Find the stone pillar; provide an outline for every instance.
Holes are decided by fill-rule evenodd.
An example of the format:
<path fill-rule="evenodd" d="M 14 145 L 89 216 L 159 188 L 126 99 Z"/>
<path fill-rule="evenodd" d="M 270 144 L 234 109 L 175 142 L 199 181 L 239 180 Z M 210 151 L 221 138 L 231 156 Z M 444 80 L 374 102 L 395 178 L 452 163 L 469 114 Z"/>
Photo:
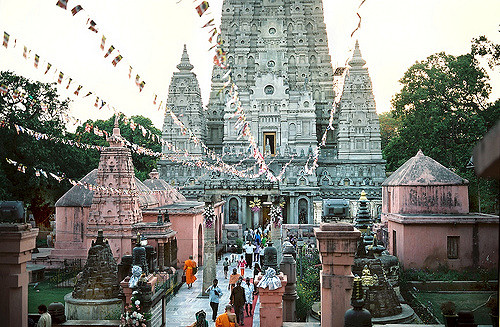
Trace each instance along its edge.
<path fill-rule="evenodd" d="M 287 282 L 287 276 L 282 273 L 276 276 L 278 276 L 282 282 L 282 286 L 276 290 L 272 290 L 259 288 L 260 305 L 260 325 L 268 327 L 281 327 L 283 324 L 283 296 Z M 256 284 L 258 284 L 263 277 L 263 275 L 259 273 L 259 274 L 256 278 Z"/>
<path fill-rule="evenodd" d="M 280 263 L 282 259 L 283 255 L 282 254 L 282 225 L 278 226 L 280 227 L 275 227 L 274 223 L 272 221 L 271 224 L 271 239 L 273 243 L 273 246 L 276 248 L 277 252 L 277 262 Z"/>
<path fill-rule="evenodd" d="M 283 259 L 280 264 L 280 270 L 287 278 L 287 283 L 285 287 L 285 291 L 283 295 L 283 321 L 290 322 L 295 322 L 296 318 L 295 302 L 298 297 L 296 290 L 296 262 L 294 258 L 295 251 L 293 246 L 290 242 L 285 242 L 283 252 Z"/>
<path fill-rule="evenodd" d="M 203 277 L 203 283 L 202 296 L 209 296 L 205 292 L 208 287 L 212 285 L 213 281 L 216 277 L 216 256 L 215 233 L 215 221 L 210 227 L 205 224 L 204 233 L 204 254 Z"/>
<path fill-rule="evenodd" d="M 350 307 L 350 301 L 352 288 L 353 278 L 351 267 L 353 265 L 357 242 L 362 234 L 350 224 L 342 223 L 322 223 L 319 228 L 314 228 L 316 238 L 319 251 L 321 256 L 322 270 L 320 275 L 321 289 L 321 327 L 342 327 L 344 314 Z"/>
<path fill-rule="evenodd" d="M 33 229 L 30 224 L 23 224 L 1 223 L 0 226 L 0 295 L 0 317 L 2 317 L 2 325 L 14 327 L 27 327 L 28 313 L 28 291 L 29 275 L 26 269 L 26 263 L 31 260 L 31 251 L 36 247 L 36 237 L 38 234 L 38 229 Z"/>
<path fill-rule="evenodd" d="M 256 212 L 250 211 L 252 212 L 253 222 L 253 229 L 257 228 L 259 225 L 259 218 L 260 210 Z"/>
<path fill-rule="evenodd" d="M 313 203 L 313 224 L 318 225 L 321 223 L 323 201 L 321 200 L 315 200 Z"/>

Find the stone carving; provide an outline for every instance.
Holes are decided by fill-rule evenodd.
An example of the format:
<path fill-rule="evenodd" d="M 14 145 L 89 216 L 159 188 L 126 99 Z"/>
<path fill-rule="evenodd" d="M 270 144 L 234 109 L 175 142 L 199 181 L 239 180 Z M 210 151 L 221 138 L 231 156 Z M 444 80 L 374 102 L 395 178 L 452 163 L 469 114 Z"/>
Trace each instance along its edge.
<path fill-rule="evenodd" d="M 273 242 L 268 242 L 266 247 L 264 251 L 264 255 L 262 267 L 263 271 L 266 271 L 268 267 L 269 268 L 273 268 L 275 272 L 279 272 L 278 265 L 278 258 L 277 249 L 273 246 Z"/>
<path fill-rule="evenodd" d="M 114 258 L 110 247 L 107 240 L 105 242 L 103 235 L 103 231 L 99 229 L 96 241 L 92 241 L 92 245 L 88 252 L 88 257 L 81 276 L 76 283 L 72 294 L 73 298 L 80 299 L 91 299 L 93 300 L 117 298 L 119 293 L 118 267 Z"/>

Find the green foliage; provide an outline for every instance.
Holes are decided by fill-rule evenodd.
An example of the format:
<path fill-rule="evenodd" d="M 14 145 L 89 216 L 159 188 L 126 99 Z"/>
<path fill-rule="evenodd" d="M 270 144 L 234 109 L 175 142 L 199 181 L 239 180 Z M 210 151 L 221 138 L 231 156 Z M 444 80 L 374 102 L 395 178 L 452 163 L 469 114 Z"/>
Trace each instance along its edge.
<path fill-rule="evenodd" d="M 401 282 L 404 283 L 410 281 L 477 281 L 481 282 L 498 279 L 498 270 L 496 269 L 471 268 L 458 271 L 459 270 L 452 270 L 445 266 L 442 266 L 435 270 L 423 269 L 408 269 L 403 271 L 401 275 Z"/>
<path fill-rule="evenodd" d="M 494 195 L 498 193 L 498 184 L 488 181 L 480 182 L 470 169 L 466 168 L 475 145 L 498 120 L 500 116 L 500 104 L 498 100 L 494 103 L 489 103 L 488 99 L 491 89 L 488 75 L 479 65 L 477 58 L 472 54 L 467 54 L 456 57 L 439 52 L 411 66 L 400 81 L 403 89 L 393 97 L 392 103 L 394 108 L 391 117 L 383 116 L 381 120 L 382 129 L 387 130 L 388 134 L 384 138 L 383 154 L 387 162 L 387 171 L 394 171 L 421 149 L 426 154 L 470 181 L 471 211 L 478 211 L 477 189 L 480 189 L 481 212 L 494 212 L 497 200 Z M 390 129 L 394 125 L 398 128 Z"/>
<path fill-rule="evenodd" d="M 235 242 L 237 247 L 237 253 L 242 253 L 243 247 L 243 243 L 244 243 L 242 239 L 238 238 L 237 238 Z"/>
<path fill-rule="evenodd" d="M 305 321 L 311 309 L 314 302 L 320 301 L 320 278 L 319 274 L 321 269 L 319 255 L 317 251 L 311 251 L 311 249 L 307 249 L 307 250 L 297 254 L 297 293 L 299 297 L 296 301 L 296 315 L 298 321 Z"/>
<path fill-rule="evenodd" d="M 161 144 L 149 137 L 148 135 L 153 134 L 161 137 L 161 131 L 154 127 L 150 119 L 142 116 L 134 116 L 130 118 L 136 123 L 147 129 L 148 133 L 145 137 L 139 128 L 132 129 L 129 124 L 125 124 L 124 120 L 120 117 L 119 122 L 120 132 L 122 136 L 130 142 L 152 150 L 156 152 L 161 152 Z M 98 120 L 96 121 L 88 120 L 76 129 L 76 134 L 78 135 L 78 139 L 83 143 L 107 146 L 109 145 L 104 138 L 93 133 L 85 133 L 85 128 L 86 124 L 97 126 L 100 130 L 104 130 L 111 134 L 114 126 L 115 119 L 115 115 L 106 120 Z M 151 170 L 156 168 L 158 159 L 154 157 L 137 154 L 136 152 L 132 152 L 132 157 L 134 165 L 136 176 L 142 181 L 148 178 L 148 175 Z"/>
<path fill-rule="evenodd" d="M 400 121 L 393 116 L 393 112 L 389 111 L 390 112 L 385 112 L 378 115 L 380 125 L 381 141 L 382 150 L 386 147 L 390 140 L 391 140 L 398 135 L 398 131 L 400 127 Z"/>

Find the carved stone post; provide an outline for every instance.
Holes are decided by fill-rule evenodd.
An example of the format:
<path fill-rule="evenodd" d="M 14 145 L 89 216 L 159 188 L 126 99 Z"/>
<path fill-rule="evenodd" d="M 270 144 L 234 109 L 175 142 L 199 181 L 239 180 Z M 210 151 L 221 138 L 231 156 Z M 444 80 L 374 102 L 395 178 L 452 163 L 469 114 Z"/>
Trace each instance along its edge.
<path fill-rule="evenodd" d="M 216 256 L 215 233 L 215 218 L 213 208 L 210 204 L 205 207 L 204 220 L 204 256 L 203 277 L 203 281 L 202 296 L 209 296 L 205 292 L 208 287 L 211 286 L 213 281 L 216 277 Z"/>
<path fill-rule="evenodd" d="M 277 263 L 281 262 L 283 256 L 282 253 L 282 236 L 281 231 L 282 233 L 282 228 L 281 223 L 277 228 L 273 222 L 271 222 L 271 239 L 273 243 L 273 246 L 276 248 L 277 252 Z"/>
<path fill-rule="evenodd" d="M 344 314 L 350 307 L 350 302 L 353 279 L 351 268 L 354 262 L 354 258 L 357 245 L 357 241 L 362 234 L 351 225 L 343 223 L 322 223 L 319 228 L 314 229 L 319 251 L 321 256 L 322 269 L 320 277 L 321 285 L 321 327 L 342 327 Z"/>
<path fill-rule="evenodd" d="M 30 224 L 22 224 L 0 223 L 0 292 L 2 295 L 0 298 L 0 315 L 2 318 L 2 325 L 17 327 L 26 327 L 28 322 L 28 290 L 29 276 L 26 270 L 26 265 L 27 261 L 31 260 L 31 252 L 35 247 L 35 240 L 38 233 L 38 229 L 33 229 Z"/>
<path fill-rule="evenodd" d="M 268 288 L 259 288 L 260 304 L 260 325 L 268 327 L 281 327 L 283 324 L 283 302 L 282 298 L 285 291 L 285 287 L 287 283 L 287 276 L 282 273 L 276 276 L 280 278 L 282 285 L 279 289 L 271 290 Z M 258 284 L 263 277 L 263 275 L 259 273 L 256 277 L 256 284 Z"/>
<path fill-rule="evenodd" d="M 283 296 L 283 321 L 289 322 L 293 322 L 296 320 L 296 316 L 295 303 L 297 298 L 298 298 L 296 290 L 296 262 L 294 258 L 295 250 L 292 244 L 288 242 L 284 242 L 283 259 L 280 264 L 280 270 L 287 278 L 287 282 Z"/>
<path fill-rule="evenodd" d="M 322 211 L 323 211 L 322 208 L 323 204 L 322 200 L 317 200 L 313 201 L 313 224 L 318 225 L 321 223 Z"/>

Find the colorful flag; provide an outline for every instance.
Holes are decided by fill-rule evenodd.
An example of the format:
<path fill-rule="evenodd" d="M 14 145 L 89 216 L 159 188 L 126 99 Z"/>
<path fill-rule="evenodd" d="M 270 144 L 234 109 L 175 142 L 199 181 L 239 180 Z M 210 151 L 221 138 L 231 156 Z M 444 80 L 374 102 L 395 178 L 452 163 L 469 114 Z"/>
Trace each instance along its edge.
<path fill-rule="evenodd" d="M 57 82 L 59 84 L 61 84 L 64 74 L 63 72 L 60 72 L 59 75 Z"/>
<path fill-rule="evenodd" d="M 213 37 L 217 34 L 217 30 L 218 29 L 214 28 L 208 33 L 212 33 L 211 34 L 209 38 L 209 43 L 213 43 L 212 42 Z"/>
<path fill-rule="evenodd" d="M 214 23 L 214 19 L 213 18 L 211 19 L 203 26 L 201 27 L 204 28 L 209 26 L 213 26 L 214 25 L 213 21 Z"/>
<path fill-rule="evenodd" d="M 209 3 L 207 1 L 203 1 L 200 5 L 196 7 L 196 10 L 200 17 L 204 14 L 209 7 Z"/>
<path fill-rule="evenodd" d="M 104 57 L 104 58 L 108 58 L 106 57 L 110 55 L 108 54 L 112 54 L 110 53 L 113 52 L 114 48 L 115 50 L 114 46 L 110 46 L 110 47 Z"/>
<path fill-rule="evenodd" d="M 43 74 L 47 74 L 47 73 L 50 69 L 51 68 L 51 64 L 49 63 L 47 63 L 47 67 L 45 73 Z"/>
<path fill-rule="evenodd" d="M 145 85 L 145 83 L 146 82 L 142 81 L 139 86 L 140 90 L 141 93 Z"/>
<path fill-rule="evenodd" d="M 140 77 L 141 76 L 137 74 L 136 77 L 135 82 L 138 87 L 140 83 L 140 81 L 139 83 Z"/>
<path fill-rule="evenodd" d="M 23 55 L 24 58 L 27 59 L 28 50 L 26 46 L 24 46 Z"/>
<path fill-rule="evenodd" d="M 113 66 L 117 67 L 116 66 L 117 64 L 123 57 L 122 55 L 118 55 L 117 58 L 116 56 L 112 62 Z"/>
<path fill-rule="evenodd" d="M 98 106 L 99 101 L 99 97 L 96 97 L 96 100 L 94 106 L 95 107 L 97 108 Z"/>
<path fill-rule="evenodd" d="M 59 1 L 55 4 L 65 10 L 67 9 L 67 4 L 68 0 L 57 0 Z"/>
<path fill-rule="evenodd" d="M 81 7 L 81 5 L 78 5 L 74 7 L 71 11 L 72 15 L 74 16 L 80 11 L 84 8 Z"/>
<path fill-rule="evenodd" d="M 72 81 L 72 78 L 69 78 L 69 81 L 66 87 L 67 90 L 69 88 Z"/>
<path fill-rule="evenodd" d="M 106 42 L 106 38 L 103 34 L 100 47 L 102 51 L 103 50 L 104 52 L 105 40 Z"/>
<path fill-rule="evenodd" d="M 3 45 L 6 49 L 7 48 L 10 36 L 7 32 L 4 31 L 4 34 Z"/>
<path fill-rule="evenodd" d="M 105 101 L 101 100 L 101 106 L 98 108 L 100 109 L 104 108 L 102 107 L 107 103 Z"/>
<path fill-rule="evenodd" d="M 88 92 L 84 97 L 90 96 L 92 93 L 93 92 Z"/>
<path fill-rule="evenodd" d="M 3 84 L 1 85 L 0 86 L 0 94 L 1 94 L 5 95 L 7 92 L 7 86 Z"/>
<path fill-rule="evenodd" d="M 78 96 L 80 91 L 82 88 L 82 87 L 80 84 L 75 91 L 74 94 Z"/>
<path fill-rule="evenodd" d="M 154 104 L 156 105 L 157 96 L 158 95 L 154 94 L 154 98 L 153 103 Z"/>
<path fill-rule="evenodd" d="M 34 65 L 35 68 L 38 68 L 39 60 L 39 55 L 35 54 Z"/>
<path fill-rule="evenodd" d="M 90 19 L 90 23 L 89 30 L 90 30 L 96 33 L 98 33 L 98 31 L 95 27 L 96 25 L 95 21 L 91 20 Z"/>
<path fill-rule="evenodd" d="M 130 80 L 131 77 L 132 69 L 132 66 L 129 66 L 129 76 L 128 74 Z"/>

